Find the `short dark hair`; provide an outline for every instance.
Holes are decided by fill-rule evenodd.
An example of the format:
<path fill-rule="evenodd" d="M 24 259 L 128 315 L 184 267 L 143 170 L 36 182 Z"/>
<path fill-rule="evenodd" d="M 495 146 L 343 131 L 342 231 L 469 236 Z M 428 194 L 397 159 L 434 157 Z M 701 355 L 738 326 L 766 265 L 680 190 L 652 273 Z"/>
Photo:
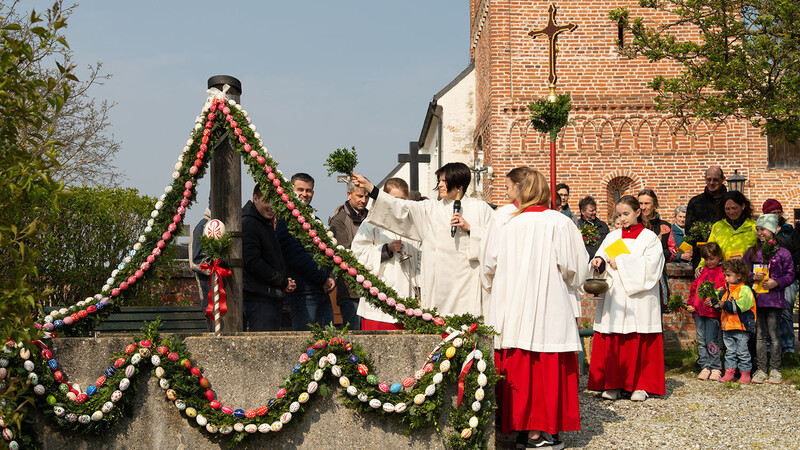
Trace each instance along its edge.
<path fill-rule="evenodd" d="M 569 195 L 570 192 L 570 189 L 568 185 L 564 183 L 558 183 L 555 188 L 556 192 L 562 189 L 566 189 Z"/>
<path fill-rule="evenodd" d="M 471 181 L 471 172 L 469 168 L 466 164 L 459 162 L 454 162 L 452 163 L 447 163 L 436 171 L 435 174 L 437 178 L 441 175 L 443 175 L 449 191 L 459 188 L 465 193 Z"/>
<path fill-rule="evenodd" d="M 752 210 L 751 203 L 744 194 L 738 191 L 728 191 L 723 197 L 722 201 L 719 204 L 719 210 L 718 212 L 720 220 L 726 218 L 725 209 L 725 204 L 730 200 L 743 207 L 742 217 L 747 218 L 752 218 Z"/>
<path fill-rule="evenodd" d="M 259 198 L 263 197 L 265 195 L 263 191 L 261 189 L 258 183 L 256 183 L 253 190 L 253 195 Z"/>
<path fill-rule="evenodd" d="M 313 177 L 306 173 L 298 172 L 300 173 L 295 173 L 291 178 L 290 180 L 292 185 L 294 185 L 295 181 L 301 181 L 305 182 L 310 183 L 314 186 L 315 181 Z"/>
<path fill-rule="evenodd" d="M 592 206 L 597 207 L 595 199 L 590 195 L 588 195 L 580 200 L 578 204 L 579 210 L 582 211 L 591 205 Z"/>

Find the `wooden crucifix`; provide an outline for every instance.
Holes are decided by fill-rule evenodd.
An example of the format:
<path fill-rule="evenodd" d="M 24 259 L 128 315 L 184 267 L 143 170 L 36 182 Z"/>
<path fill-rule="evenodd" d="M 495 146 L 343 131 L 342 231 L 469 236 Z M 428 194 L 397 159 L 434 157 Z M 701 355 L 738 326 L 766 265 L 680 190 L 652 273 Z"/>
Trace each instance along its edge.
<path fill-rule="evenodd" d="M 527 34 L 532 38 L 542 35 L 547 36 L 549 41 L 549 70 L 548 83 L 554 86 L 557 80 L 556 69 L 556 59 L 557 47 L 556 45 L 557 35 L 565 31 L 573 31 L 577 28 L 577 24 L 573 23 L 569 23 L 565 25 L 556 25 L 555 18 L 557 9 L 555 5 L 551 3 L 548 9 L 548 23 L 546 27 L 538 30 L 532 30 Z"/>
<path fill-rule="evenodd" d="M 419 163 L 430 163 L 431 159 L 430 154 L 420 154 L 419 151 L 420 147 L 418 142 L 412 140 L 409 144 L 409 154 L 398 154 L 398 163 L 408 163 L 409 165 L 410 178 L 409 183 L 411 191 L 419 191 Z"/>

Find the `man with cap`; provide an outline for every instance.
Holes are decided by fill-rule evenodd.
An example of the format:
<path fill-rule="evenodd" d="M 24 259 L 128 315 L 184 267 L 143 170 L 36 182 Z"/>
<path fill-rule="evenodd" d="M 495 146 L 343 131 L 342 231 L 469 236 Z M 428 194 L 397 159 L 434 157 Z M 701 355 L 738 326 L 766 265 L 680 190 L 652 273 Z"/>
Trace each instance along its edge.
<path fill-rule="evenodd" d="M 793 283 L 786 287 L 784 291 L 786 306 L 781 315 L 780 333 L 782 349 L 782 353 L 794 353 L 795 342 L 795 338 L 793 326 L 793 308 L 798 290 L 798 277 L 800 277 L 800 234 L 791 224 L 787 223 L 783 215 L 783 208 L 780 202 L 770 198 L 765 201 L 762 206 L 762 212 L 765 214 L 772 214 L 778 217 L 777 231 L 775 234 L 778 243 L 789 251 L 792 257 L 796 279 Z"/>

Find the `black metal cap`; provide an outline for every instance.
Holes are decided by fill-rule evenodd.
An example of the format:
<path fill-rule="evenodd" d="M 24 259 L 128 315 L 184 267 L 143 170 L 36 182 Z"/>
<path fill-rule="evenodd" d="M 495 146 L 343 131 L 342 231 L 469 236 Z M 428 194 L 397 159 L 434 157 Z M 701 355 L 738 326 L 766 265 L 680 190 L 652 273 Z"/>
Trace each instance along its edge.
<path fill-rule="evenodd" d="M 242 92 L 242 86 L 240 81 L 236 78 L 231 76 L 225 75 L 217 75 L 209 78 L 208 81 L 208 88 L 217 87 L 221 89 L 222 85 L 229 84 L 230 88 L 228 92 L 233 95 L 239 96 Z"/>

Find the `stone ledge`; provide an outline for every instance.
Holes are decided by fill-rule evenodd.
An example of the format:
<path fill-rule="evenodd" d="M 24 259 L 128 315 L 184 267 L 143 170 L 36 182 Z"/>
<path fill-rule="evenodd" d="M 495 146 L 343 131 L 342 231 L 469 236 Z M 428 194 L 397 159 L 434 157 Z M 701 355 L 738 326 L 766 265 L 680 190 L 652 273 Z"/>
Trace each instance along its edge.
<path fill-rule="evenodd" d="M 251 333 L 220 337 L 206 336 L 185 338 L 187 347 L 224 404 L 243 409 L 260 406 L 276 393 L 281 382 L 297 362 L 309 333 L 286 332 L 282 333 Z M 432 428 L 406 436 L 402 426 L 376 414 L 362 415 L 344 406 L 339 397 L 342 389 L 335 387 L 327 398 L 312 396 L 306 413 L 279 433 L 255 434 L 249 440 L 250 448 L 383 448 L 444 449 L 444 441 Z M 40 437 L 46 449 L 168 448 L 191 449 L 220 449 L 226 441 L 212 442 L 190 424 L 165 397 L 155 378 L 141 380 L 133 406 L 133 416 L 125 418 L 105 436 L 92 436 L 62 431 L 39 413 L 35 415 L 36 424 L 44 424 Z M 380 380 L 400 380 L 422 366 L 427 354 L 442 339 L 435 335 L 416 335 L 404 332 L 352 332 L 351 339 L 361 345 L 374 363 L 375 372 Z M 84 387 L 90 385 L 108 364 L 114 351 L 121 351 L 132 339 L 123 337 L 90 338 L 60 338 L 53 343 L 53 351 L 70 380 Z M 489 448 L 495 448 L 493 428 L 489 437 Z M 455 403 L 454 386 L 448 392 Z"/>

